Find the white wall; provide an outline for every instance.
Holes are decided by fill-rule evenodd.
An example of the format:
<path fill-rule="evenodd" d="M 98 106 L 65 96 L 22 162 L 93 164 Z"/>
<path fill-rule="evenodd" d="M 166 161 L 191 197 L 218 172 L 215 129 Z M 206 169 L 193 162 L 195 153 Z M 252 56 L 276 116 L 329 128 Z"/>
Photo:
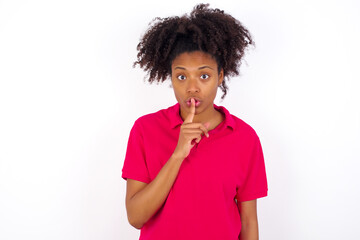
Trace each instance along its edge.
<path fill-rule="evenodd" d="M 140 68 L 133 69 L 132 64 L 136 58 L 136 46 L 149 21 L 157 16 L 164 17 L 189 12 L 197 1 L 130 1 L 126 4 L 113 0 L 20 1 L 2 0 L 0 4 L 0 240 L 36 239 L 89 240 L 138 239 L 139 231 L 131 227 L 127 221 L 124 201 L 126 182 L 120 178 L 129 131 L 135 119 L 142 115 L 173 105 L 176 101 L 169 83 L 160 85 L 144 83 L 144 74 Z M 222 93 L 219 89 L 216 103 L 227 107 L 230 111 L 250 124 L 257 132 L 262 142 L 268 176 L 269 196 L 258 200 L 260 239 L 266 240 L 341 239 L 360 239 L 358 222 L 360 195 L 359 159 L 360 133 L 359 61 L 360 51 L 360 3 L 354 0 L 324 1 L 317 0 L 297 1 L 230 1 L 209 1 L 212 7 L 219 7 L 242 21 L 254 36 L 256 48 L 249 51 L 241 68 L 242 76 L 231 79 L 229 93 L 223 102 L 218 102 Z"/>

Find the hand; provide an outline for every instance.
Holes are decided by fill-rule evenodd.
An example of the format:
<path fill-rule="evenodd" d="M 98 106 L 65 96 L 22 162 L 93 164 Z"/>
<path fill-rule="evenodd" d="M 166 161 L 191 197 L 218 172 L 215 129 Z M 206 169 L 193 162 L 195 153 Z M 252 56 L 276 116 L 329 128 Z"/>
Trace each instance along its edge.
<path fill-rule="evenodd" d="M 190 113 L 189 113 L 181 126 L 180 132 L 179 135 L 178 143 L 174 151 L 174 155 L 182 159 L 184 159 L 189 155 L 190 151 L 195 144 L 200 142 L 202 134 L 207 135 L 205 136 L 209 137 L 208 130 L 209 124 L 208 122 L 204 124 L 200 123 L 194 123 L 192 122 L 195 114 L 195 100 L 192 98 L 191 100 Z M 195 142 L 192 141 L 196 138 Z"/>

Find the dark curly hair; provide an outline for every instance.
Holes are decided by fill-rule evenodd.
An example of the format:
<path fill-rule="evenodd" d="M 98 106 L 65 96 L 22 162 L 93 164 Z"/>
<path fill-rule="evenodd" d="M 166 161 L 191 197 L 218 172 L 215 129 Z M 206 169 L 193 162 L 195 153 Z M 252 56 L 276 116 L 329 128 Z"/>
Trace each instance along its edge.
<path fill-rule="evenodd" d="M 223 69 L 225 78 L 239 75 L 239 68 L 246 49 L 249 44 L 255 45 L 249 32 L 238 20 L 218 9 L 212 9 L 208 8 L 209 4 L 200 4 L 195 6 L 189 17 L 186 13 L 181 17 L 156 18 L 149 24 L 149 28 L 146 32 L 137 46 L 138 53 L 136 61 L 133 66 L 134 67 L 138 64 L 142 68 L 148 72 L 148 81 L 151 83 L 156 80 L 163 83 L 171 74 L 171 65 L 173 60 L 179 55 L 184 52 L 203 51 L 213 56 L 217 63 L 219 72 Z M 226 96 L 228 88 L 224 79 L 220 87 L 224 93 L 221 98 L 222 100 Z"/>

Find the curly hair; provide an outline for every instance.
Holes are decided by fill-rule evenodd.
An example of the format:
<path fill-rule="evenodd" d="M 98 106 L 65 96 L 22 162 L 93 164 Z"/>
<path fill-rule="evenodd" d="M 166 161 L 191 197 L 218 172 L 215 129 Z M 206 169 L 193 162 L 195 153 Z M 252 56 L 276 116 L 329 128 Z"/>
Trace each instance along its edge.
<path fill-rule="evenodd" d="M 136 61 L 133 66 L 140 65 L 148 74 L 148 82 L 152 83 L 153 81 L 164 82 L 171 74 L 171 65 L 173 60 L 179 55 L 185 52 L 202 51 L 207 53 L 213 56 L 217 63 L 219 72 L 223 69 L 225 78 L 239 75 L 239 68 L 246 49 L 249 44 L 255 46 L 250 33 L 238 20 L 218 9 L 212 9 L 208 8 L 209 4 L 200 4 L 195 6 L 190 15 L 186 14 L 180 17 L 156 18 L 151 22 L 148 29 L 137 46 L 138 53 Z M 220 86 L 223 93 L 221 100 L 226 96 L 228 88 L 225 79 Z"/>

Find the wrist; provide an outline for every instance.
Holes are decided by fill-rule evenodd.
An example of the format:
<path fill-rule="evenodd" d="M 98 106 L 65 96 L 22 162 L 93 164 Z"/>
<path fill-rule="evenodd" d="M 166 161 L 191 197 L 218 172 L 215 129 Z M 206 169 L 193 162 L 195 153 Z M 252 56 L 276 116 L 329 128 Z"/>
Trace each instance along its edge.
<path fill-rule="evenodd" d="M 181 161 L 182 162 L 185 158 L 179 154 L 175 152 L 174 152 L 171 157 L 173 159 L 176 161 Z"/>

